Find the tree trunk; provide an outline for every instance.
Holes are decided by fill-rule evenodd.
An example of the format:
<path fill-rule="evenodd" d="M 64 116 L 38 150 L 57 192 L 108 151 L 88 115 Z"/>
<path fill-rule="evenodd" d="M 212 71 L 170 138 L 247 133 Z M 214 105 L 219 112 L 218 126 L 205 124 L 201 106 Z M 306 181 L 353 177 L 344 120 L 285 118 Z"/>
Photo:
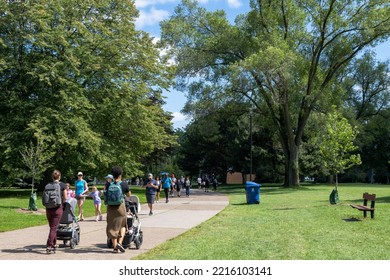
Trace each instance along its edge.
<path fill-rule="evenodd" d="M 285 175 L 284 186 L 286 187 L 290 187 L 299 186 L 299 170 L 298 155 L 299 147 L 294 144 L 290 146 L 288 150 L 285 154 Z"/>

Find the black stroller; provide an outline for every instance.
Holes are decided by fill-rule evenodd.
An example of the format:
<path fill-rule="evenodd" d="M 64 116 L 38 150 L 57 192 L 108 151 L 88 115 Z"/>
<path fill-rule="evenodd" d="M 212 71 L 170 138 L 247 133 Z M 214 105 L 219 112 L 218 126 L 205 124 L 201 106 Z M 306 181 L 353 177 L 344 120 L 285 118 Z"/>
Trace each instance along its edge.
<path fill-rule="evenodd" d="M 68 201 L 64 203 L 64 208 L 62 216 L 57 231 L 57 240 L 63 240 L 63 244 L 66 246 L 69 240 L 69 245 L 71 249 L 74 249 L 76 245 L 78 245 L 80 241 L 80 228 L 76 218 L 74 214 L 74 209 L 76 202 L 75 198 L 74 200 Z"/>
<path fill-rule="evenodd" d="M 132 242 L 134 242 L 136 249 L 140 249 L 143 242 L 143 233 L 141 229 L 141 223 L 138 216 L 138 212 L 140 211 L 140 207 L 139 197 L 133 195 L 127 198 L 125 202 L 127 215 L 127 227 L 128 227 L 123 240 L 122 245 L 125 248 L 130 248 Z M 111 238 L 107 238 L 107 245 L 110 249 L 113 247 Z"/>

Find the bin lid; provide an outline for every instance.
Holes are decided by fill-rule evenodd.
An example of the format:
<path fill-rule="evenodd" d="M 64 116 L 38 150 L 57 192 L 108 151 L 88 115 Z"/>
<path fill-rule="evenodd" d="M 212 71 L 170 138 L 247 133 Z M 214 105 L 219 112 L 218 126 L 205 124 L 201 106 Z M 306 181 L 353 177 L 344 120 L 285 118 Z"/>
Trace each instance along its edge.
<path fill-rule="evenodd" d="M 246 187 L 259 187 L 262 185 L 251 181 L 246 181 Z"/>

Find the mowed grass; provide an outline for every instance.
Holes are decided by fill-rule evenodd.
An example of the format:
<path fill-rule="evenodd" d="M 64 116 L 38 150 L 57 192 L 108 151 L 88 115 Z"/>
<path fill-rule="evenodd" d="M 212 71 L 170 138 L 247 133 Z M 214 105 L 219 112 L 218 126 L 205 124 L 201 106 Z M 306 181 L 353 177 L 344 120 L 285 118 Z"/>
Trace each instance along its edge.
<path fill-rule="evenodd" d="M 287 189 L 279 187 L 270 187 L 262 186 L 260 190 L 261 204 L 246 204 L 245 190 L 241 187 L 225 187 L 219 191 L 229 194 L 230 203 L 224 210 L 206 222 L 167 242 L 137 257 L 137 259 L 194 260 L 361 260 L 390 260 L 390 186 L 380 185 L 364 185 L 352 184 L 339 186 L 340 203 L 332 206 L 329 202 L 329 195 L 333 187 L 324 185 L 308 186 L 296 189 Z M 367 219 L 363 220 L 363 213 L 350 207 L 349 204 L 362 204 L 362 192 L 376 193 L 377 197 L 375 219 L 371 220 L 369 213 Z M 179 221 L 186 217 L 171 217 Z"/>
<path fill-rule="evenodd" d="M 25 189 L 4 188 L 0 190 L 0 232 L 8 231 L 47 224 L 45 209 L 41 203 L 41 194 L 38 192 L 36 205 L 38 209 L 37 211 L 28 211 L 29 201 L 31 190 Z M 87 198 L 83 207 L 85 217 L 94 217 L 95 212 L 92 198 Z M 139 196 L 141 203 L 145 203 L 145 190 L 139 187 L 131 187 L 132 194 Z M 101 209 L 102 213 L 107 212 L 103 202 Z M 104 186 L 98 186 L 98 190 L 102 190 Z M 76 206 L 76 216 L 78 209 Z"/>

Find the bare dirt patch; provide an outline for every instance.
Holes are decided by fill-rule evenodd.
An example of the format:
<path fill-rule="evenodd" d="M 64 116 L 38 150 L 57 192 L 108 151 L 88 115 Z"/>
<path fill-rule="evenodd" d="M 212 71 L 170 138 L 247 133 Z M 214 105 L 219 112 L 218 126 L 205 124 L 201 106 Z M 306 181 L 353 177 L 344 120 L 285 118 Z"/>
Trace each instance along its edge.
<path fill-rule="evenodd" d="M 19 213 L 31 214 L 35 214 L 39 215 L 46 214 L 46 213 L 45 209 L 37 209 L 37 211 L 30 210 L 27 208 L 19 208 L 15 210 Z"/>

